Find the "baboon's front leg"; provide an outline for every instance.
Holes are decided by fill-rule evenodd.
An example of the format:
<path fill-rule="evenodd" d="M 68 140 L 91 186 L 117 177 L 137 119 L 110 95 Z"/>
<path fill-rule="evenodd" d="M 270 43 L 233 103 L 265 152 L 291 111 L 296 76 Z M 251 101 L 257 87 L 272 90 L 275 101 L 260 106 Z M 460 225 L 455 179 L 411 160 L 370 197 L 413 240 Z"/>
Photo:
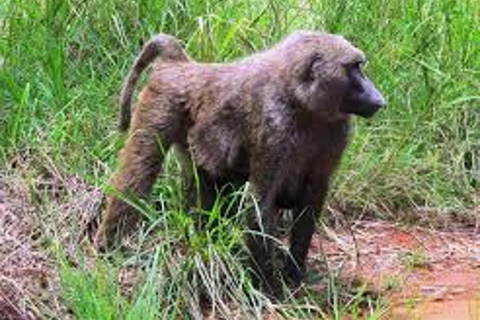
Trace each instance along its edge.
<path fill-rule="evenodd" d="M 293 224 L 290 236 L 290 248 L 285 267 L 287 276 L 297 284 L 302 280 L 305 272 L 305 260 L 307 256 L 313 233 L 314 234 L 316 218 L 322 208 L 328 189 L 328 176 L 322 176 L 313 181 L 309 182 L 298 206 L 293 211 Z"/>
<path fill-rule="evenodd" d="M 136 223 L 141 215 L 130 205 L 121 199 L 121 197 L 132 198 L 136 197 L 145 198 L 150 192 L 160 170 L 164 152 L 169 149 L 169 141 L 163 141 L 155 129 L 140 129 L 136 130 L 132 129 L 131 134 L 125 146 L 120 154 L 120 162 L 118 170 L 111 179 L 111 184 L 114 188 L 114 194 L 109 196 L 105 213 L 96 238 L 97 245 L 101 247 L 110 246 L 114 244 L 116 239 L 121 233 L 128 232 Z"/>
<path fill-rule="evenodd" d="M 253 279 L 258 288 L 261 283 L 271 297 L 277 298 L 281 298 L 283 294 L 282 285 L 274 261 L 276 249 L 277 225 L 278 211 L 277 200 L 279 189 L 283 181 L 283 171 L 276 165 L 277 161 L 272 157 L 260 157 L 252 161 L 252 173 L 250 180 L 255 187 L 255 191 L 259 197 L 260 210 L 256 213 L 251 213 L 248 220 L 249 233 L 247 239 L 247 246 L 250 252 L 252 269 L 256 272 Z"/>
<path fill-rule="evenodd" d="M 282 297 L 282 289 L 280 279 L 274 264 L 274 257 L 276 229 L 276 222 L 277 208 L 271 203 L 262 203 L 260 209 L 258 216 L 253 213 L 248 217 L 248 221 L 249 233 L 247 239 L 247 245 L 251 258 L 251 266 L 255 273 L 253 276 L 254 285 L 258 287 L 262 284 L 268 295 L 278 298 Z"/>

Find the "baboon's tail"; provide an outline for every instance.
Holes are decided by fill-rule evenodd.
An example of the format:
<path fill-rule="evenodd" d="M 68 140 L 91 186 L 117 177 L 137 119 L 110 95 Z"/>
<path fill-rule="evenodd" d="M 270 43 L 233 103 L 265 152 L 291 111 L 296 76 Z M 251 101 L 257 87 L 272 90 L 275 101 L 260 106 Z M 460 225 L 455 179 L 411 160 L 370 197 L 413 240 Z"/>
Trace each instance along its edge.
<path fill-rule="evenodd" d="M 121 110 L 119 128 L 121 131 L 125 131 L 129 128 L 131 117 L 131 101 L 136 82 L 144 69 L 156 58 L 160 56 L 166 61 L 189 61 L 190 59 L 188 55 L 181 46 L 179 42 L 175 37 L 165 34 L 158 34 L 145 44 L 140 54 L 138 55 L 123 87 L 120 100 Z"/>

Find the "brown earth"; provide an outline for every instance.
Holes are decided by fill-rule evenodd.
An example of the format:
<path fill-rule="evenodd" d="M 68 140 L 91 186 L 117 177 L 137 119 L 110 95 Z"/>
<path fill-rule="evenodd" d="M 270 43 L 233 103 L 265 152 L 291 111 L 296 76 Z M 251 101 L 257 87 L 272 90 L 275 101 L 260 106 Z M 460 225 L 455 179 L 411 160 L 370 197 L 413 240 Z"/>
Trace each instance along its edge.
<path fill-rule="evenodd" d="M 478 228 L 455 228 L 455 231 L 443 232 L 415 227 L 406 227 L 381 221 L 360 221 L 348 228 L 331 229 L 326 227 L 313 240 L 310 253 L 311 265 L 315 265 L 317 260 L 326 258 L 329 269 L 339 271 L 342 279 L 360 279 L 387 300 L 388 309 L 383 319 L 480 319 L 480 234 Z M 48 178 L 45 183 L 36 181 L 36 191 L 42 189 L 53 205 L 58 206 L 58 217 L 41 217 L 38 208 L 31 207 L 32 195 L 26 180 L 17 176 L 2 174 L 0 180 L 0 319 L 34 319 L 41 315 L 53 318 L 65 319 L 72 318 L 61 299 L 59 281 L 52 252 L 45 252 L 44 247 L 52 247 L 42 242 L 54 235 L 66 247 L 75 242 L 77 230 L 72 230 L 71 225 L 80 226 L 92 218 L 84 213 L 97 212 L 101 197 L 100 191 L 76 179 L 57 181 Z M 65 194 L 65 198 L 59 198 L 59 189 Z"/>
<path fill-rule="evenodd" d="M 442 232 L 416 227 L 409 228 L 378 221 L 363 221 L 355 224 L 351 230 L 333 230 L 326 228 L 326 236 L 322 236 L 322 241 L 318 236 L 313 240 L 310 255 L 314 257 L 324 253 L 331 269 L 342 268 L 340 277 L 361 279 L 387 300 L 389 307 L 383 319 L 449 319 L 453 320 L 480 319 L 480 234 L 475 228 L 471 228 L 450 232 Z"/>
<path fill-rule="evenodd" d="M 85 214 L 95 212 L 101 197 L 98 190 L 89 186 L 77 178 L 73 177 L 66 180 L 52 179 L 53 175 L 29 180 L 17 174 L 8 174 L 1 171 L 0 176 L 0 320 L 26 320 L 42 318 L 59 319 L 72 319 L 72 316 L 62 300 L 56 261 L 57 253 L 54 248 L 58 246 L 69 247 L 75 242 L 78 235 L 78 230 L 72 230 L 72 226 L 80 226 L 90 219 Z M 43 214 L 40 206 L 36 207 L 32 204 L 41 202 L 43 197 L 49 198 L 47 202 L 53 207 L 52 214 Z M 52 239 L 59 243 L 51 243 Z M 25 176 L 30 172 L 25 171 Z"/>

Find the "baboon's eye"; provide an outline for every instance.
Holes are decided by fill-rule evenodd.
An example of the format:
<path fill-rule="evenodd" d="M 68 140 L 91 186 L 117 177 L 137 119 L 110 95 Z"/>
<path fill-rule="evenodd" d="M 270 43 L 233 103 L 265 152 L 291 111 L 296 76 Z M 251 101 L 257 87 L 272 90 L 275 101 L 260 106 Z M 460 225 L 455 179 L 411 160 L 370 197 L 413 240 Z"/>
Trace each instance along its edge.
<path fill-rule="evenodd" d="M 365 77 L 362 71 L 362 67 L 363 63 L 362 61 L 358 61 L 350 64 L 346 66 L 346 70 L 348 77 L 350 81 L 351 88 L 355 90 L 360 92 L 364 90 L 361 84 Z"/>
<path fill-rule="evenodd" d="M 361 60 L 363 61 L 358 60 L 360 61 L 355 61 L 346 65 L 347 69 L 351 70 L 353 69 L 362 70 L 366 64 L 368 62 Z"/>

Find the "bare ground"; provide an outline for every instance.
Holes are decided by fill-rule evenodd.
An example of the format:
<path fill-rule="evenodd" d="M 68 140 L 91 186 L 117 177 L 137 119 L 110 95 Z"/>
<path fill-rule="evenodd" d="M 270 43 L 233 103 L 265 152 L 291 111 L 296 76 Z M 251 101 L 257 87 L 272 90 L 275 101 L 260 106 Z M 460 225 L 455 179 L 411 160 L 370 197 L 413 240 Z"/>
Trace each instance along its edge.
<path fill-rule="evenodd" d="M 29 172 L 24 171 L 23 175 L 0 173 L 0 319 L 36 319 L 40 316 L 56 319 L 68 319 L 72 316 L 61 299 L 60 282 L 57 270 L 61 250 L 56 249 L 72 247 L 77 241 L 78 231 L 71 228 L 85 225 L 85 221 L 90 220 L 89 216 L 99 204 L 101 196 L 98 190 L 73 177 L 66 180 L 53 179 L 54 175 L 47 172 L 42 178 L 28 179 Z M 53 208 L 48 215 L 43 213 L 41 206 L 35 207 L 32 203 L 41 203 L 46 197 Z"/>
<path fill-rule="evenodd" d="M 318 255 L 326 257 L 331 270 L 340 270 L 341 278 L 359 279 L 369 285 L 371 289 L 387 299 L 389 307 L 384 319 L 480 319 L 480 235 L 475 227 L 459 229 L 455 231 L 443 232 L 417 227 L 405 227 L 382 221 L 361 221 L 352 226 L 352 230 L 332 230 L 325 228 L 327 236 L 315 237 L 310 253 L 313 258 Z"/>
<path fill-rule="evenodd" d="M 384 319 L 480 319 L 480 235 L 475 225 L 444 232 L 416 227 L 407 227 L 382 221 L 360 221 L 347 228 L 324 228 L 320 236 L 315 236 L 310 252 L 310 261 L 315 270 L 325 272 L 325 260 L 329 270 L 337 273 L 344 279 L 359 279 L 380 295 L 386 297 L 389 307 Z M 67 248 L 77 241 L 79 231 L 97 210 L 101 200 L 100 192 L 76 178 L 58 181 L 53 173 L 44 179 L 37 178 L 30 181 L 23 176 L 1 173 L 0 178 L 0 319 L 37 319 L 40 315 L 63 319 L 72 318 L 61 298 L 55 253 L 51 243 L 46 243 L 52 238 L 59 239 L 59 245 Z M 59 215 L 46 217 L 30 204 L 40 200 L 45 195 L 57 209 L 51 210 Z M 77 230 L 72 230 L 72 225 L 77 226 Z"/>

